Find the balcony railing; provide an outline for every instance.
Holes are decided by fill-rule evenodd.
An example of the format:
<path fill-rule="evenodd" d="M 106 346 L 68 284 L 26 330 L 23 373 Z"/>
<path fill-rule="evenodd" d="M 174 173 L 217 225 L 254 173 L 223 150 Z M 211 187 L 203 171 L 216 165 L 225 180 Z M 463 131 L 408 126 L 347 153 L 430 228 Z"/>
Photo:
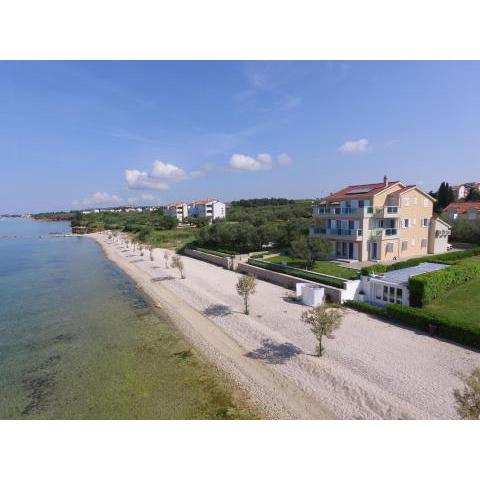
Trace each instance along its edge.
<path fill-rule="evenodd" d="M 375 207 L 371 206 L 363 207 L 321 207 L 316 210 L 316 215 L 321 216 L 354 216 L 361 217 L 375 215 L 373 216 L 390 217 L 398 216 L 399 212 L 399 207 L 395 206 Z"/>
<path fill-rule="evenodd" d="M 324 235 L 327 237 L 347 237 L 353 240 L 362 238 L 363 232 L 361 229 L 335 229 L 319 228 L 317 227 L 312 229 L 312 233 L 315 235 Z"/>
<path fill-rule="evenodd" d="M 394 237 L 398 235 L 398 229 L 396 228 L 389 228 L 383 229 L 379 228 L 381 229 L 376 229 L 371 231 L 371 235 L 374 236 L 378 237 L 379 236 L 389 238 Z"/>

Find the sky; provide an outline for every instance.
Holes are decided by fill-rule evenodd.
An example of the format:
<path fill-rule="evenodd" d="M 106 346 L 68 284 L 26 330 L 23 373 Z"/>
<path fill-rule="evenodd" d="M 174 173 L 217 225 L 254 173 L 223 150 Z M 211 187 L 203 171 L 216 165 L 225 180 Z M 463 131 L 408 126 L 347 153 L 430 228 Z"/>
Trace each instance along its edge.
<path fill-rule="evenodd" d="M 347 185 L 382 181 L 384 176 L 429 190 L 434 189 L 444 180 L 452 184 L 480 180 L 480 62 L 274 61 L 178 61 L 14 62 L 0 61 L 0 213 L 56 211 L 131 204 L 154 205 L 205 198 L 217 198 L 224 201 L 256 197 L 316 198 Z"/>

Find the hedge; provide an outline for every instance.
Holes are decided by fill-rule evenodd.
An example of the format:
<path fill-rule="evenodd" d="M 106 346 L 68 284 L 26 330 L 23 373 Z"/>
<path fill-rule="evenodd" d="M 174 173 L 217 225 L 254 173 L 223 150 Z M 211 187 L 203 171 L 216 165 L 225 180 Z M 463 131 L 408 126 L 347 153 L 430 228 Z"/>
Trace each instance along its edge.
<path fill-rule="evenodd" d="M 386 265 L 380 264 L 376 264 L 366 267 L 362 268 L 361 270 L 361 274 L 364 275 L 370 275 L 376 273 L 384 273 L 388 270 L 387 269 Z"/>
<path fill-rule="evenodd" d="M 348 300 L 344 302 L 344 304 L 356 310 L 375 315 L 380 316 L 386 316 L 386 310 L 382 307 L 381 307 L 364 302 L 352 300 Z"/>
<path fill-rule="evenodd" d="M 345 280 L 328 277 L 317 273 L 307 271 L 303 271 L 279 264 L 249 258 L 248 262 L 250 265 L 294 276 L 304 279 L 343 289 L 345 288 Z"/>
<path fill-rule="evenodd" d="M 433 263 L 454 264 L 458 260 L 474 256 L 480 255 L 480 247 L 476 247 L 470 249 L 462 250 L 435 255 L 414 258 L 393 264 L 387 266 L 386 271 L 396 270 L 419 265 L 420 263 L 427 262 Z"/>
<path fill-rule="evenodd" d="M 436 313 L 418 308 L 396 304 L 389 304 L 384 308 L 368 304 L 364 302 L 351 301 L 347 301 L 346 304 L 354 309 L 386 318 L 400 324 L 423 331 L 430 331 L 431 326 L 437 328 L 436 334 L 440 337 L 466 345 L 471 347 L 480 348 L 480 324 L 472 322 L 454 320 Z"/>
<path fill-rule="evenodd" d="M 445 269 L 436 271 L 413 276 L 409 277 L 408 285 L 410 296 L 410 305 L 416 307 L 421 307 L 429 303 L 451 288 L 471 280 L 480 276 L 480 264 L 460 264 L 458 265 L 453 265 Z"/>

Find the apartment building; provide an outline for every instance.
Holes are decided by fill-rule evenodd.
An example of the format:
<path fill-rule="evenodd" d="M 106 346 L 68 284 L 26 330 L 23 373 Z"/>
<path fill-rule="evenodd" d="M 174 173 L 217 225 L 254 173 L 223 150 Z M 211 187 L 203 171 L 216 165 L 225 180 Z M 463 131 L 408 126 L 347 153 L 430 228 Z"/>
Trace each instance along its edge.
<path fill-rule="evenodd" d="M 188 215 L 194 217 L 210 217 L 213 219 L 221 218 L 225 218 L 226 214 L 226 207 L 224 203 L 217 200 L 212 200 L 208 199 L 206 200 L 199 200 L 191 202 L 188 206 Z"/>
<path fill-rule="evenodd" d="M 188 216 L 188 204 L 184 202 L 173 203 L 168 205 L 164 207 L 164 214 L 170 216 L 176 217 L 179 222 L 183 222 Z"/>
<path fill-rule="evenodd" d="M 226 214 L 226 207 L 224 203 L 213 199 L 209 199 L 205 200 L 197 200 L 189 203 L 183 202 L 174 203 L 164 207 L 164 214 L 166 215 L 175 216 L 179 222 L 184 222 L 187 217 L 209 217 L 213 219 L 221 218 L 225 218 Z"/>
<path fill-rule="evenodd" d="M 431 253 L 438 253 L 447 249 L 450 226 L 432 215 L 434 199 L 415 185 L 406 185 L 398 181 L 390 181 L 385 176 L 383 182 L 359 185 L 351 185 L 331 194 L 314 208 L 313 216 L 315 224 L 310 230 L 310 236 L 325 238 L 332 241 L 332 257 L 354 261 L 380 260 L 390 260 Z"/>

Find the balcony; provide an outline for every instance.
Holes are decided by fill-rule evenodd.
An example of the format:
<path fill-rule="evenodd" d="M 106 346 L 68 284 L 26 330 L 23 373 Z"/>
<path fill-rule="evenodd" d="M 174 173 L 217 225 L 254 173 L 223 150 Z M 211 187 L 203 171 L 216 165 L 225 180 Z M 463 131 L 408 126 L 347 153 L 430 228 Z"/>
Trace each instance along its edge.
<path fill-rule="evenodd" d="M 398 229 L 396 228 L 378 228 L 380 229 L 371 230 L 371 236 L 372 238 L 381 239 L 389 239 L 398 238 Z"/>
<path fill-rule="evenodd" d="M 313 234 L 318 236 L 319 235 L 323 236 L 326 238 L 339 238 L 339 237 L 353 241 L 357 241 L 362 239 L 363 235 L 363 231 L 360 229 L 335 229 L 315 228 L 313 230 Z"/>
<path fill-rule="evenodd" d="M 372 207 L 373 206 L 361 207 L 333 207 L 319 206 L 314 213 L 314 216 L 325 217 L 370 217 L 372 216 L 382 218 L 395 218 L 399 217 L 400 207 L 396 206 Z"/>

